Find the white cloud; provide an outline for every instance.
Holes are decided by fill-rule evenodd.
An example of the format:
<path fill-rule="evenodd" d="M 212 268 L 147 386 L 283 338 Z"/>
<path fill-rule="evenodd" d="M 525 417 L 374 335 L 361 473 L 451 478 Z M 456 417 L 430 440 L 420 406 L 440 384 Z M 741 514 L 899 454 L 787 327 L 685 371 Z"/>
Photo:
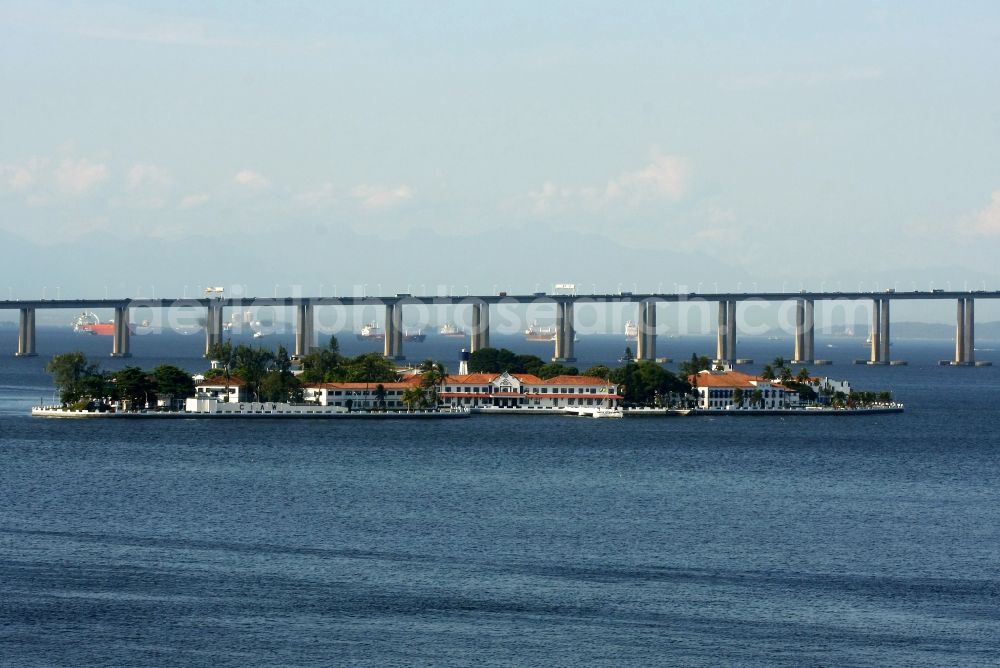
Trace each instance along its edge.
<path fill-rule="evenodd" d="M 192 209 L 202 206 L 209 201 L 210 197 L 208 194 L 201 193 L 195 194 L 188 195 L 182 198 L 178 205 L 178 208 L 183 210 Z"/>
<path fill-rule="evenodd" d="M 136 163 L 129 170 L 127 176 L 127 183 L 129 191 L 162 191 L 172 186 L 173 180 L 169 173 L 165 170 L 152 164 Z"/>
<path fill-rule="evenodd" d="M 257 190 L 266 189 L 270 184 L 269 180 L 259 173 L 248 169 L 244 169 L 237 173 L 233 179 L 235 183 L 241 186 Z"/>
<path fill-rule="evenodd" d="M 988 236 L 1000 236 L 1000 190 L 995 190 L 991 195 L 991 201 L 985 208 L 973 215 L 971 223 L 968 226 L 968 230 L 975 235 Z"/>
<path fill-rule="evenodd" d="M 329 182 L 325 182 L 319 188 L 312 190 L 299 193 L 294 196 L 294 203 L 300 207 L 312 209 L 330 205 L 336 201 L 335 189 L 333 183 Z"/>
<path fill-rule="evenodd" d="M 363 184 L 352 189 L 351 195 L 359 201 L 363 209 L 374 210 L 390 208 L 404 203 L 412 199 L 415 190 L 407 185 L 390 186 Z"/>
<path fill-rule="evenodd" d="M 80 195 L 85 193 L 101 183 L 108 178 L 109 171 L 106 165 L 92 162 L 84 158 L 77 159 L 71 158 L 65 158 L 53 172 L 58 190 L 65 194 L 74 195 Z"/>
<path fill-rule="evenodd" d="M 43 170 L 48 164 L 47 160 L 34 157 L 20 164 L 0 164 L 0 178 L 5 184 L 8 189 L 15 191 L 24 191 L 36 185 Z"/>
<path fill-rule="evenodd" d="M 542 215 L 569 212 L 577 209 L 604 210 L 611 208 L 633 208 L 657 201 L 679 201 L 686 191 L 687 170 L 684 160 L 678 157 L 655 154 L 650 163 L 642 168 L 622 174 L 610 180 L 604 186 L 563 186 L 547 181 L 539 190 L 529 193 L 532 212 Z"/>

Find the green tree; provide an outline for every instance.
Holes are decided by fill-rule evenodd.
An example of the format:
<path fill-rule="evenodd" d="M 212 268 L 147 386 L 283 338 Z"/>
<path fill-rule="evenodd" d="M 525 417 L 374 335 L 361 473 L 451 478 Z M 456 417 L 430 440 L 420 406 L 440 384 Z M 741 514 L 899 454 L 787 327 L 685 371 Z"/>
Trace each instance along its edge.
<path fill-rule="evenodd" d="M 762 370 L 760 375 L 761 379 L 769 381 L 775 379 L 775 373 L 773 367 L 769 364 L 765 364 Z"/>
<path fill-rule="evenodd" d="M 500 373 L 506 371 L 512 373 L 535 373 L 544 363 L 541 359 L 530 355 L 518 355 L 508 349 L 483 348 L 470 354 L 469 369 L 471 373 Z"/>
<path fill-rule="evenodd" d="M 412 386 L 403 391 L 401 399 L 408 409 L 412 411 L 414 406 L 423 401 L 425 396 L 424 392 L 419 386 Z"/>
<path fill-rule="evenodd" d="M 611 370 L 607 365 L 599 364 L 586 369 L 582 374 L 585 376 L 601 378 L 607 380 L 611 374 Z"/>
<path fill-rule="evenodd" d="M 752 406 L 762 407 L 764 400 L 763 392 L 759 389 L 754 389 L 751 393 L 750 402 Z"/>
<path fill-rule="evenodd" d="M 346 366 L 346 380 L 350 382 L 364 382 L 368 383 L 389 382 L 398 382 L 398 373 L 393 363 L 378 353 L 373 352 L 360 355 L 347 361 Z"/>
<path fill-rule="evenodd" d="M 805 367 L 801 367 L 798 372 L 796 376 L 796 380 L 801 383 L 808 383 L 810 376 L 808 371 Z"/>
<path fill-rule="evenodd" d="M 100 375 L 98 364 L 91 364 L 81 351 L 59 354 L 52 357 L 46 365 L 46 371 L 52 375 L 53 381 L 60 394 L 60 399 L 63 405 L 74 402 L 88 395 L 88 385 L 93 386 L 93 377 Z"/>
<path fill-rule="evenodd" d="M 339 353 L 339 343 L 335 336 L 331 336 L 330 343 L 324 348 L 315 348 L 301 358 L 301 363 L 303 370 L 302 379 L 309 382 L 328 382 L 338 380 L 342 380 L 346 373 L 342 368 L 343 359 Z"/>
<path fill-rule="evenodd" d="M 421 364 L 419 368 L 420 372 L 420 385 L 428 399 L 428 404 L 437 408 L 438 402 L 438 395 L 439 389 L 447 377 L 444 366 L 440 363 L 436 362 L 431 359 L 426 359 Z"/>
<path fill-rule="evenodd" d="M 558 363 L 551 362 L 541 366 L 537 374 L 541 379 L 547 379 L 562 375 L 579 375 L 579 371 L 576 367 L 568 366 Z"/>
<path fill-rule="evenodd" d="M 273 357 L 273 367 L 265 374 L 260 384 L 260 398 L 264 401 L 271 401 L 297 403 L 302 401 L 302 388 L 301 383 L 297 377 L 291 373 L 291 361 L 287 351 L 283 345 L 279 345 Z"/>
<path fill-rule="evenodd" d="M 206 355 L 208 359 L 219 363 L 222 368 L 231 363 L 233 354 L 233 347 L 231 341 L 227 340 L 223 342 L 216 342 L 210 346 Z"/>
<path fill-rule="evenodd" d="M 178 367 L 171 365 L 159 365 L 153 369 L 152 374 L 157 397 L 168 402 L 168 406 L 172 408 L 175 403 L 188 397 L 195 396 L 195 384 L 190 373 Z"/>
<path fill-rule="evenodd" d="M 238 376 L 244 380 L 251 400 L 260 400 L 260 395 L 261 384 L 265 376 L 269 371 L 275 357 L 273 353 L 262 348 L 254 348 L 241 344 L 233 350 L 232 361 L 232 373 Z"/>
<path fill-rule="evenodd" d="M 790 381 L 793 377 L 792 370 L 788 366 L 784 366 L 779 369 L 779 374 L 780 380 L 784 383 Z"/>
<path fill-rule="evenodd" d="M 732 401 L 733 405 L 741 408 L 745 399 L 745 393 L 743 388 L 738 387 L 733 390 Z"/>
<path fill-rule="evenodd" d="M 115 394 L 116 398 L 126 403 L 129 408 L 133 410 L 147 406 L 150 399 L 155 400 L 155 386 L 153 380 L 141 368 L 133 366 L 127 366 L 112 373 L 111 380 L 115 388 Z"/>
<path fill-rule="evenodd" d="M 779 369 L 785 366 L 786 360 L 781 356 L 777 356 L 774 360 L 772 364 L 774 368 Z"/>
<path fill-rule="evenodd" d="M 376 385 L 375 392 L 375 396 L 376 408 L 382 410 L 386 410 L 386 397 L 387 395 L 385 385 L 380 383 Z"/>

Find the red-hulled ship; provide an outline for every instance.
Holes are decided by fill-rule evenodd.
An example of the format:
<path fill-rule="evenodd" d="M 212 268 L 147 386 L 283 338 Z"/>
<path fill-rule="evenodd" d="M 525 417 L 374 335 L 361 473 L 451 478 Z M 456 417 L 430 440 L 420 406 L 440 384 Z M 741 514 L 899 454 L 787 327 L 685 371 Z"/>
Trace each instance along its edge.
<path fill-rule="evenodd" d="M 96 314 L 89 312 L 82 312 L 74 321 L 72 325 L 74 332 L 94 335 L 107 336 L 113 336 L 115 332 L 115 325 L 114 321 L 102 323 Z M 135 326 L 130 323 L 128 326 L 130 334 L 135 334 Z"/>

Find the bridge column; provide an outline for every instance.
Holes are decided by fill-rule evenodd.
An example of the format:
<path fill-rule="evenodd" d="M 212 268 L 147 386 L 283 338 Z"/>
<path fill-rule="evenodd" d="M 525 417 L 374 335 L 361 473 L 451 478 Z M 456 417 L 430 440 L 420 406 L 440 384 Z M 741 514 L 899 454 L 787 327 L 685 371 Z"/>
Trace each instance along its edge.
<path fill-rule="evenodd" d="M 726 346 L 726 359 L 731 362 L 735 362 L 736 356 L 736 310 L 737 304 L 736 300 L 729 300 L 727 303 L 727 317 Z"/>
<path fill-rule="evenodd" d="M 966 363 L 971 364 L 975 364 L 975 338 L 974 315 L 974 298 L 965 298 L 965 312 L 964 345 L 965 351 L 964 355 Z"/>
<path fill-rule="evenodd" d="M 637 309 L 636 326 L 636 344 L 635 359 L 640 360 L 647 359 L 648 354 L 647 349 L 648 341 L 645 333 L 648 327 L 647 320 L 648 311 L 646 307 L 646 302 L 640 302 Z"/>
<path fill-rule="evenodd" d="M 314 337 L 314 318 L 311 303 L 299 303 L 296 308 L 296 321 L 294 345 L 294 357 L 300 357 L 308 354 L 315 344 Z"/>
<path fill-rule="evenodd" d="M 881 364 L 883 361 L 881 355 L 882 350 L 881 339 L 882 328 L 881 321 L 880 300 L 874 298 L 872 306 L 872 315 L 870 331 L 870 358 L 869 362 L 872 364 Z"/>
<path fill-rule="evenodd" d="M 385 304 L 384 358 L 396 360 L 403 359 L 402 354 L 401 309 L 398 303 Z"/>
<path fill-rule="evenodd" d="M 37 356 L 35 345 L 35 309 L 31 308 L 20 308 L 18 346 L 16 356 L 21 357 L 28 357 Z"/>
<path fill-rule="evenodd" d="M 792 363 L 802 363 L 805 359 L 805 301 L 799 298 L 795 303 L 795 318 L 794 349 Z"/>
<path fill-rule="evenodd" d="M 717 329 L 717 349 L 716 360 L 720 362 L 727 360 L 727 354 L 729 349 L 727 340 L 728 328 L 728 306 L 726 301 L 720 301 L 718 304 Z"/>
<path fill-rule="evenodd" d="M 656 317 L 656 301 L 646 301 L 639 304 L 637 328 L 637 360 L 656 360 L 656 328 L 657 324 Z"/>
<path fill-rule="evenodd" d="M 470 353 L 490 346 L 489 335 L 490 318 L 489 317 L 489 305 L 485 303 L 472 304 L 470 343 Z"/>
<path fill-rule="evenodd" d="M 879 300 L 881 304 L 880 327 L 881 329 L 879 339 L 880 347 L 880 361 L 883 363 L 889 363 L 891 359 L 890 346 L 890 304 L 891 300 L 887 298 Z"/>
<path fill-rule="evenodd" d="M 214 345 L 222 343 L 223 337 L 223 308 L 221 304 L 213 300 L 210 300 L 207 307 L 206 328 L 205 357 L 209 357 L 210 350 Z"/>
<path fill-rule="evenodd" d="M 965 346 L 966 303 L 964 298 L 959 298 L 956 303 L 957 305 L 954 364 L 962 364 L 966 363 L 965 354 L 966 349 Z"/>
<path fill-rule="evenodd" d="M 814 300 L 805 300 L 804 319 L 804 349 L 805 361 L 811 364 L 814 362 L 815 358 L 814 346 L 815 342 Z"/>
<path fill-rule="evenodd" d="M 404 338 L 403 323 L 403 305 L 400 301 L 394 305 L 393 312 L 394 334 L 395 338 L 394 347 L 396 355 L 395 360 L 405 360 L 403 348 Z"/>
<path fill-rule="evenodd" d="M 112 357 L 130 357 L 129 346 L 129 311 L 128 307 L 115 307 L 115 313 L 114 324 Z"/>
<path fill-rule="evenodd" d="M 565 357 L 565 304 L 561 301 L 556 303 L 556 317 L 554 343 L 554 353 L 551 361 L 562 361 Z"/>
<path fill-rule="evenodd" d="M 567 301 L 564 305 L 564 340 L 563 349 L 565 361 L 572 362 L 576 360 L 575 355 L 575 337 L 574 314 L 574 301 Z"/>

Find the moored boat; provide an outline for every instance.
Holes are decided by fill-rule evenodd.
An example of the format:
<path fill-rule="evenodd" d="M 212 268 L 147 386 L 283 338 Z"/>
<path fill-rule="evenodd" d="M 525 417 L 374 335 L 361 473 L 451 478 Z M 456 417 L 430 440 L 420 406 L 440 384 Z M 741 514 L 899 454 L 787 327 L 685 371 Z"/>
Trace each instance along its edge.
<path fill-rule="evenodd" d="M 101 322 L 98 316 L 92 312 L 82 312 L 72 323 L 73 332 L 103 336 L 113 336 L 115 333 L 115 321 Z M 131 322 L 128 326 L 129 334 L 135 334 L 135 327 Z"/>
<path fill-rule="evenodd" d="M 373 321 L 364 325 L 356 336 L 357 340 L 362 341 L 384 341 L 385 335 L 382 329 L 378 326 L 376 322 Z"/>
<path fill-rule="evenodd" d="M 438 333 L 440 336 L 449 337 L 465 337 L 466 333 L 451 322 L 447 322 L 439 328 Z"/>
<path fill-rule="evenodd" d="M 555 327 L 551 326 L 541 327 L 535 320 L 524 332 L 526 341 L 543 342 L 549 342 L 553 341 L 556 333 Z"/>

